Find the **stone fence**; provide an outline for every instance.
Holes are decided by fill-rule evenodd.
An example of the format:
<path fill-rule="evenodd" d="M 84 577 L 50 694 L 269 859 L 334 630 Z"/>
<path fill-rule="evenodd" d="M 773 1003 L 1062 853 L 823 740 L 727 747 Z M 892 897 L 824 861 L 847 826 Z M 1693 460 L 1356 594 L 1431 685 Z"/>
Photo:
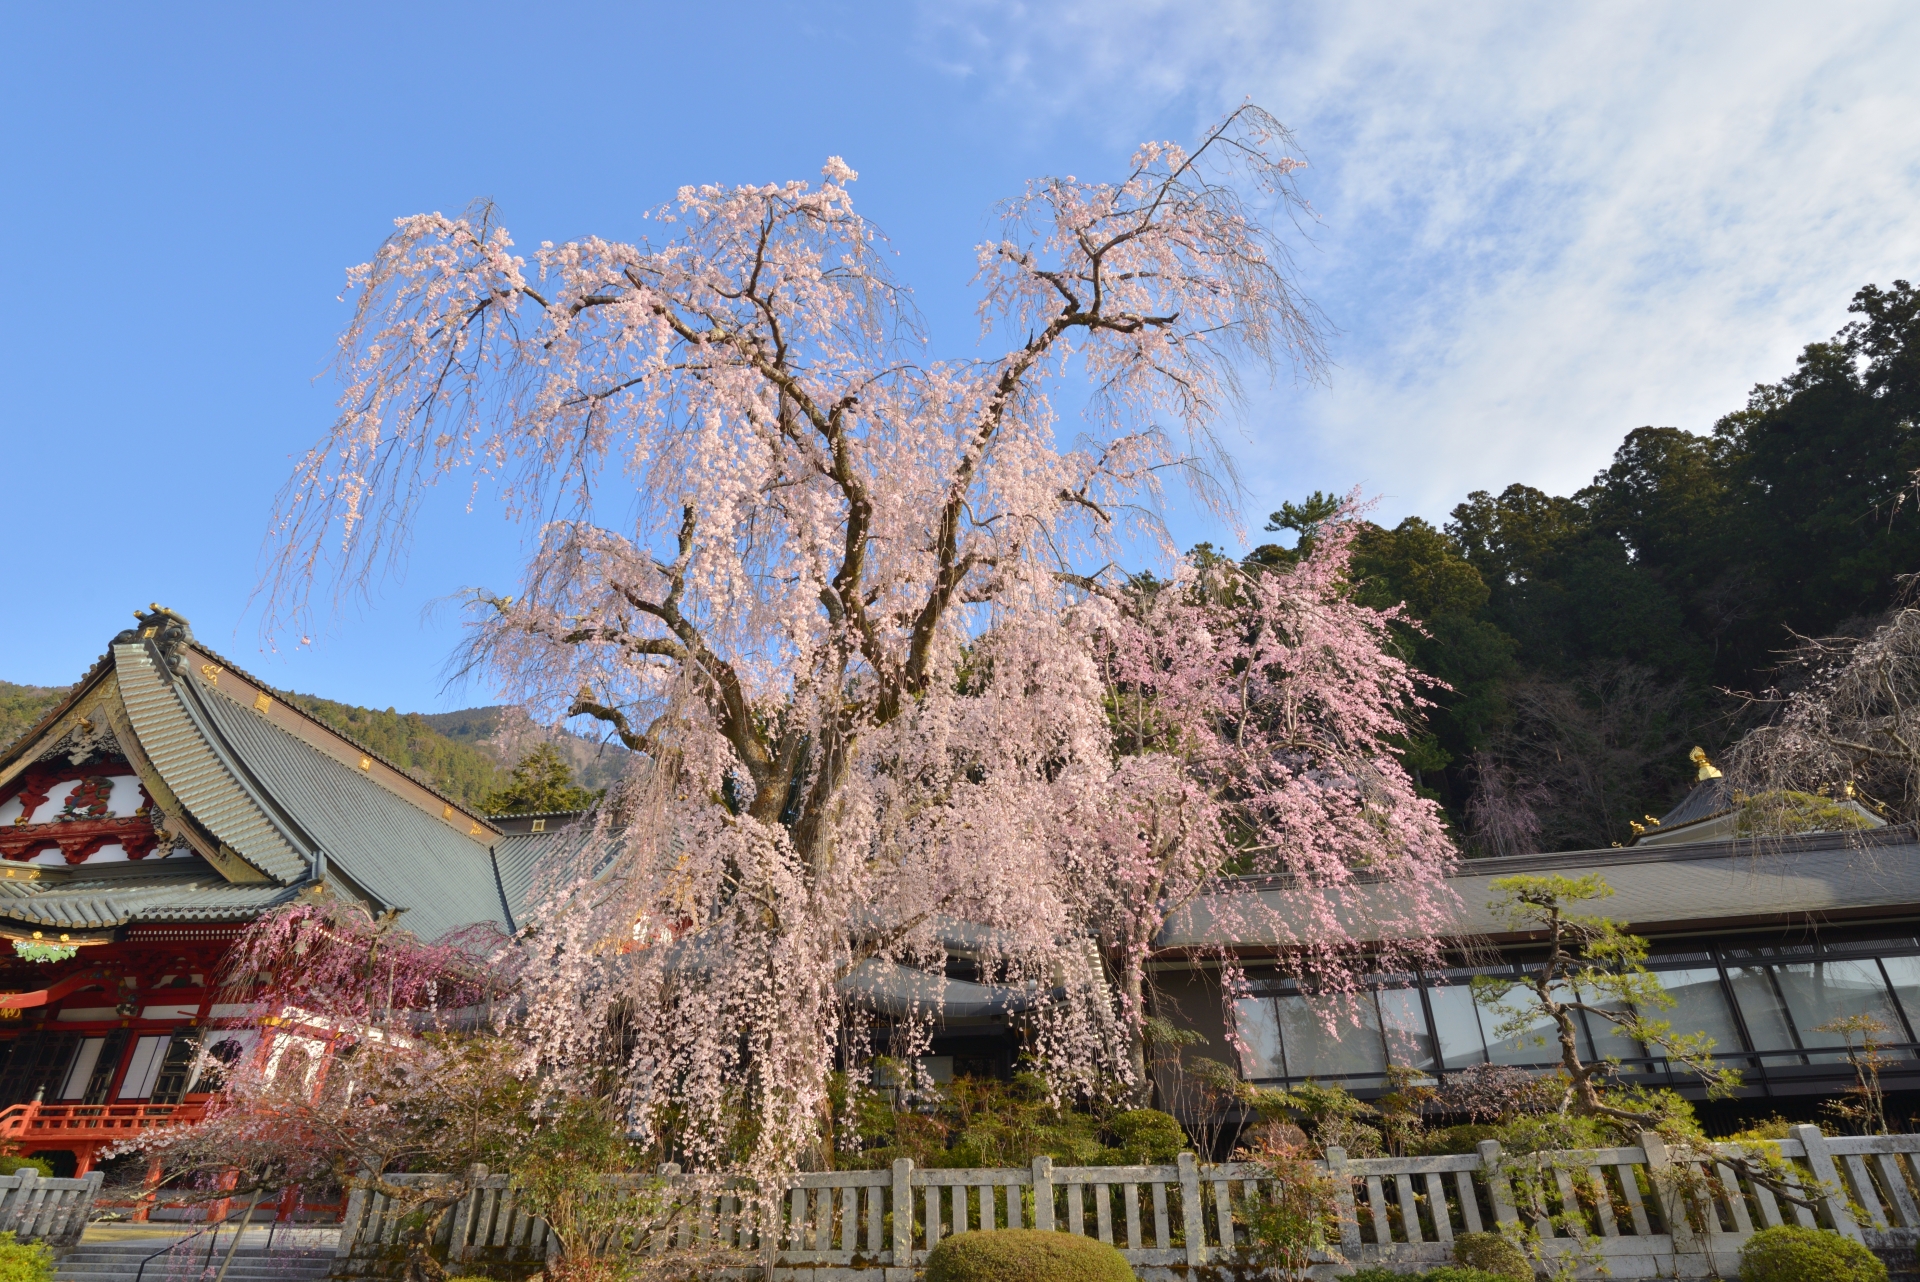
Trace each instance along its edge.
<path fill-rule="evenodd" d="M 1785 1140 L 1678 1152 L 1648 1133 L 1639 1145 L 1511 1156 L 1490 1140 L 1468 1155 L 1351 1159 L 1335 1148 L 1320 1166 L 1334 1175 L 1340 1206 L 1340 1256 L 1348 1267 L 1381 1264 L 1411 1271 L 1449 1262 L 1455 1236 L 1509 1226 L 1532 1229 L 1545 1256 L 1573 1258 L 1580 1274 L 1621 1278 L 1710 1278 L 1732 1274 L 1742 1246 L 1758 1228 L 1785 1223 L 1825 1226 L 1879 1248 L 1910 1247 L 1920 1238 L 1920 1135 L 1825 1138 L 1815 1126 L 1800 1126 Z M 953 1234 L 1022 1227 L 1092 1236 L 1121 1250 L 1141 1278 L 1152 1282 L 1234 1276 L 1250 1264 L 1244 1208 L 1273 1182 L 1250 1164 L 1203 1164 L 1184 1153 L 1171 1165 L 1066 1167 L 1045 1158 L 1015 1169 L 921 1169 L 903 1158 L 889 1169 L 806 1174 L 796 1177 L 771 1216 L 750 1217 L 739 1194 L 667 1171 L 666 1187 L 679 1193 L 671 1223 L 650 1245 L 726 1246 L 775 1257 L 776 1277 L 817 1282 L 910 1282 L 940 1239 Z M 446 1220 L 440 1239 L 452 1260 L 540 1257 L 550 1249 L 545 1225 L 518 1207 L 508 1176 L 483 1174 Z M 401 1218 L 385 1197 L 359 1190 L 350 1198 L 340 1238 L 338 1273 L 373 1274 L 396 1240 Z M 1330 1255 L 1315 1275 L 1333 1277 L 1348 1270 Z M 449 1176 L 388 1177 L 395 1183 L 426 1183 Z M 1743 1158 L 1781 1158 L 1771 1172 Z"/>
<path fill-rule="evenodd" d="M 59 1250 L 77 1244 L 98 1195 L 103 1176 L 98 1172 L 71 1179 L 44 1178 L 31 1168 L 23 1168 L 16 1173 L 0 1177 L 0 1232 L 12 1232 L 18 1241 L 41 1241 Z"/>

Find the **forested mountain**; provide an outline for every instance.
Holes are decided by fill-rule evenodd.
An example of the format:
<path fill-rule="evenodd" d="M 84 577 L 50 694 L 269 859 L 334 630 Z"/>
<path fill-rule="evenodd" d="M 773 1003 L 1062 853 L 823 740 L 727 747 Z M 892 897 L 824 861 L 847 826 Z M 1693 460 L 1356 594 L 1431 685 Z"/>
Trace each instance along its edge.
<path fill-rule="evenodd" d="M 49 709 L 65 695 L 70 687 L 44 687 L 0 681 L 0 749 L 9 746 L 15 738 L 25 732 Z"/>
<path fill-rule="evenodd" d="M 481 806 L 495 794 L 503 794 L 516 782 L 511 769 L 547 741 L 547 736 L 524 712 L 501 705 L 434 714 L 384 712 L 302 694 L 283 695 L 290 703 L 464 802 Z M 621 747 L 606 746 L 563 731 L 550 739 L 553 753 L 568 770 L 568 783 L 579 783 L 589 790 L 602 789 L 621 776 L 628 753 Z"/>
<path fill-rule="evenodd" d="M 1887 289 L 1866 286 L 1852 300 L 1853 321 L 1828 341 L 1811 343 L 1785 379 L 1762 385 L 1704 436 L 1662 426 L 1628 432 L 1609 467 L 1572 496 L 1553 496 L 1524 485 L 1470 493 L 1440 530 L 1417 518 L 1362 533 L 1355 562 L 1365 595 L 1382 605 L 1404 599 L 1430 635 L 1406 638 L 1414 659 L 1451 685 L 1407 759 L 1482 849 L 1601 847 L 1629 836 L 1628 821 L 1666 810 L 1693 782 L 1686 752 L 1694 742 L 1714 751 L 1749 725 L 1752 712 L 1736 693 L 1766 691 L 1776 683 L 1775 664 L 1794 636 L 1857 632 L 1895 601 L 1920 559 L 1920 291 L 1900 280 Z M 1275 514 L 1274 527 L 1311 525 L 1312 502 Z M 1265 547 L 1253 559 L 1288 553 Z"/>

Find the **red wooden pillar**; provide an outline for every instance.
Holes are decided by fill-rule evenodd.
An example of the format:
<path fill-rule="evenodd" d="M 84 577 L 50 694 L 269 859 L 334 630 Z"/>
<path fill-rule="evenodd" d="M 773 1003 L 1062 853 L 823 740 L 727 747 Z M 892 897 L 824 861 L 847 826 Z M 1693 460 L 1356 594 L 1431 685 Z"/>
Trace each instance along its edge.
<path fill-rule="evenodd" d="M 282 1189 L 276 1212 L 276 1223 L 286 1223 L 292 1219 L 297 1206 L 301 1185 L 288 1185 Z"/>
<path fill-rule="evenodd" d="M 205 1223 L 224 1221 L 229 1213 L 233 1198 L 227 1197 L 209 1205 Z M 235 1168 L 224 1172 L 217 1187 L 223 1191 L 235 1189 L 239 1171 Z"/>
<path fill-rule="evenodd" d="M 144 1180 L 142 1193 L 132 1220 L 136 1222 L 148 1223 L 162 1177 L 162 1162 L 160 1156 L 156 1155 L 150 1158 Z"/>

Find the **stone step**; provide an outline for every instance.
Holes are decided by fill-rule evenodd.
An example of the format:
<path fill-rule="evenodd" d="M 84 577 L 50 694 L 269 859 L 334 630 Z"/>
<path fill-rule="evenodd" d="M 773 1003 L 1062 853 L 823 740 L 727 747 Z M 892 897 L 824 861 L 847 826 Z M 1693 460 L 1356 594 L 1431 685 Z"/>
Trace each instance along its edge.
<path fill-rule="evenodd" d="M 268 1265 L 242 1265 L 237 1260 L 227 1274 L 227 1282 L 258 1282 L 262 1279 L 323 1279 L 331 1274 L 330 1264 Z M 72 1268 L 64 1265 L 56 1270 L 55 1277 L 59 1282 L 131 1282 L 141 1275 L 137 1264 Z M 190 1272 L 164 1269 L 157 1260 L 146 1268 L 145 1282 L 172 1282 L 183 1277 L 210 1278 L 219 1272 L 220 1262 Z"/>
<path fill-rule="evenodd" d="M 166 1253 L 164 1239 L 83 1243 L 59 1261 L 55 1276 L 58 1282 L 133 1282 L 145 1261 L 145 1282 L 178 1282 L 182 1278 L 210 1279 L 227 1260 L 227 1250 L 216 1246 L 210 1257 L 204 1244 L 192 1243 L 177 1254 Z M 269 1282 L 273 1279 L 323 1279 L 330 1273 L 335 1255 L 329 1246 L 303 1246 L 284 1249 L 242 1244 L 227 1272 L 227 1282 Z"/>

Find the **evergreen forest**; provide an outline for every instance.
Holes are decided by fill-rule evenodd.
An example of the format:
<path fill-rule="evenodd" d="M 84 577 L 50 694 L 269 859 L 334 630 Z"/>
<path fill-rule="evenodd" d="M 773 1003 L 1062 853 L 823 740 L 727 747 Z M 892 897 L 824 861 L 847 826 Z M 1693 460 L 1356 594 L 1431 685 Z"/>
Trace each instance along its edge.
<path fill-rule="evenodd" d="M 1766 715 L 1768 698 L 1791 687 L 1784 659 L 1799 637 L 1858 634 L 1909 593 L 1920 550 L 1920 289 L 1897 281 L 1855 294 L 1849 323 L 1828 340 L 1808 344 L 1784 378 L 1760 386 L 1704 434 L 1651 425 L 1627 432 L 1608 467 L 1577 493 L 1559 497 L 1522 484 L 1468 494 L 1439 529 L 1417 517 L 1362 533 L 1355 561 L 1361 591 L 1373 605 L 1403 601 L 1425 627 L 1403 636 L 1411 659 L 1449 685 L 1407 746 L 1406 759 L 1477 853 L 1505 853 L 1485 819 L 1494 807 L 1522 803 L 1537 816 L 1539 850 L 1594 848 L 1631 840 L 1630 824 L 1667 811 L 1695 782 L 1687 751 L 1696 744 L 1714 753 Z M 1275 513 L 1270 526 L 1308 536 L 1331 500 L 1320 494 Z M 1285 559 L 1298 553 L 1272 545 L 1254 550 L 1249 560 Z"/>

